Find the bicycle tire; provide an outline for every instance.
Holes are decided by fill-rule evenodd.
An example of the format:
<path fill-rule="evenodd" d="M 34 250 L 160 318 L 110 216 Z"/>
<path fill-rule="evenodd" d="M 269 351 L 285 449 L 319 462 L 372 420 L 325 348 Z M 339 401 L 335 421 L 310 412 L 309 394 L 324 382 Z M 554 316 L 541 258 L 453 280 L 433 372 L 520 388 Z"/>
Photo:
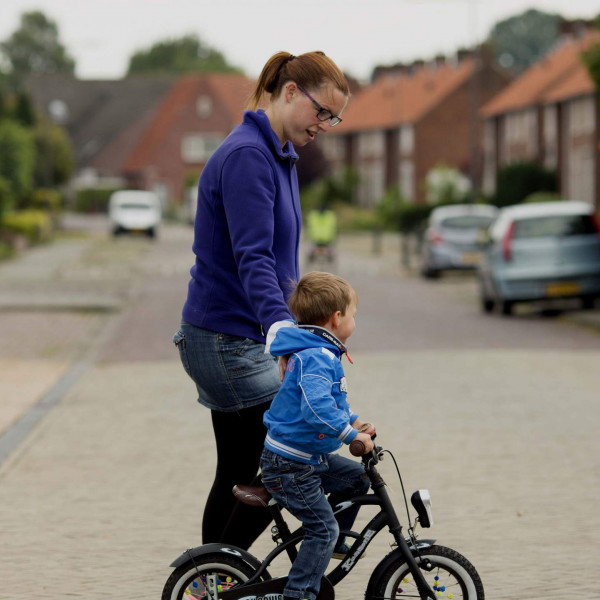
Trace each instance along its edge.
<path fill-rule="evenodd" d="M 435 545 L 421 551 L 420 556 L 428 561 L 434 568 L 430 570 L 422 569 L 425 578 L 440 599 L 445 598 L 452 600 L 484 600 L 484 590 L 482 582 L 474 566 L 461 554 L 447 547 Z M 420 598 L 418 590 L 406 563 L 398 551 L 393 551 L 380 564 L 382 569 L 376 569 L 369 583 L 365 596 L 365 600 L 399 600 L 403 598 Z"/>
<path fill-rule="evenodd" d="M 162 600 L 174 600 L 210 598 L 208 592 L 203 596 L 204 583 L 202 577 L 211 574 L 217 574 L 227 588 L 233 587 L 238 583 L 242 583 L 248 580 L 254 572 L 254 568 L 240 558 L 233 556 L 224 556 L 220 554 L 210 554 L 187 561 L 174 570 L 166 582 L 162 594 Z"/>

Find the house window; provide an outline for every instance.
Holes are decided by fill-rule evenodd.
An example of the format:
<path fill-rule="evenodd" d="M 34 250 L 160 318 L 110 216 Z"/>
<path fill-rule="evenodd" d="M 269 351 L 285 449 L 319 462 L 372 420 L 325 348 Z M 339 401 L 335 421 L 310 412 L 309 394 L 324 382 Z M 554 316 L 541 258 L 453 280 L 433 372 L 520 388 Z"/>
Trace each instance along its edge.
<path fill-rule="evenodd" d="M 183 136 L 181 144 L 181 152 L 183 161 L 187 163 L 205 163 L 223 140 L 223 136 L 216 133 L 204 133 L 202 134 L 190 134 Z"/>
<path fill-rule="evenodd" d="M 403 197 L 409 200 L 414 200 L 414 192 L 415 188 L 414 181 L 414 163 L 410 160 L 402 160 L 400 163 L 400 177 L 399 186 L 401 194 Z"/>
<path fill-rule="evenodd" d="M 405 155 L 412 154 L 414 151 L 414 127 L 411 125 L 405 125 L 400 128 L 399 144 L 400 154 Z"/>
<path fill-rule="evenodd" d="M 207 119 L 211 116 L 212 112 L 212 100 L 210 96 L 203 95 L 198 97 L 196 103 L 196 109 L 198 117 L 202 119 Z"/>
<path fill-rule="evenodd" d="M 385 152 L 385 133 L 382 131 L 361 132 L 358 136 L 358 154 L 359 158 L 379 158 L 384 156 Z"/>
<path fill-rule="evenodd" d="M 343 161 L 346 156 L 346 137 L 342 135 L 330 135 L 323 138 L 320 138 L 322 150 L 327 160 L 334 162 Z"/>
<path fill-rule="evenodd" d="M 485 123 L 484 130 L 484 166 L 482 187 L 484 192 L 488 194 L 494 193 L 495 189 L 496 165 L 496 131 L 495 122 L 489 118 Z"/>
<path fill-rule="evenodd" d="M 358 190 L 358 201 L 361 206 L 372 207 L 377 205 L 382 199 L 385 187 L 384 182 L 384 165 L 379 161 L 362 163 L 358 168 L 360 179 Z"/>
<path fill-rule="evenodd" d="M 512 113 L 506 116 L 506 131 L 505 136 L 506 148 L 506 161 L 509 163 L 521 160 L 527 160 L 535 158 L 537 151 L 537 130 L 538 132 L 536 113 L 535 109 L 530 109 Z"/>
<path fill-rule="evenodd" d="M 571 134 L 573 137 L 581 135 L 587 135 L 593 133 L 595 118 L 595 109 L 594 97 L 584 98 L 569 102 L 569 114 L 571 125 Z"/>
<path fill-rule="evenodd" d="M 60 124 L 64 124 L 67 122 L 69 115 L 69 109 L 67 103 L 60 99 L 54 99 L 49 103 L 48 108 L 48 112 L 50 116 L 53 121 Z"/>
<path fill-rule="evenodd" d="M 558 121 L 556 105 L 547 105 L 544 110 L 544 166 L 549 169 L 554 169 L 557 167 L 558 159 Z"/>

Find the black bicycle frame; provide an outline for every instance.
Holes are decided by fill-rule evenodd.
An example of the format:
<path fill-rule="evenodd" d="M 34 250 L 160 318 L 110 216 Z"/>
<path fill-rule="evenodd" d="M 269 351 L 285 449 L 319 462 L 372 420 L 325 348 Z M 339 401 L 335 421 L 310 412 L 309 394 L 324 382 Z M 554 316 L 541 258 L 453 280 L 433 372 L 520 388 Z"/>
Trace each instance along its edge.
<path fill-rule="evenodd" d="M 408 544 L 402 534 L 402 528 L 382 478 L 374 466 L 364 461 L 367 466 L 366 471 L 371 483 L 373 493 L 359 496 L 352 498 L 351 502 L 360 505 L 374 505 L 382 508 L 369 522 L 358 536 L 352 535 L 355 539 L 345 559 L 326 576 L 330 583 L 335 586 L 350 573 L 359 559 L 374 537 L 387 525 L 394 538 L 399 550 L 414 578 L 422 598 L 436 600 L 436 596 L 427 583 Z M 280 507 L 275 504 L 271 509 L 282 543 L 272 550 L 263 561 L 260 567 L 244 585 L 248 585 L 258 582 L 273 560 L 283 552 L 287 552 L 292 563 L 297 554 L 295 546 L 303 539 L 303 533 L 301 527 L 291 534 L 282 516 Z M 342 532 L 341 535 L 351 535 L 351 532 Z"/>

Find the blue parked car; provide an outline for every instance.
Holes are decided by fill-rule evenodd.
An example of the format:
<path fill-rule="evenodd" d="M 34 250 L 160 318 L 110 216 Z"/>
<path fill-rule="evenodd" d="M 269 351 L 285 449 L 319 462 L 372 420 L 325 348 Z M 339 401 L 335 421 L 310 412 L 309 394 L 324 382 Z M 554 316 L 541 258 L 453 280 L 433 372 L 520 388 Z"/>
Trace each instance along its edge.
<path fill-rule="evenodd" d="M 600 230 L 594 208 L 587 203 L 574 201 L 562 201 L 533 204 L 516 205 L 501 209 L 497 218 L 490 228 L 484 256 L 478 270 L 482 309 L 491 313 L 498 304 L 503 314 L 510 315 L 515 303 L 561 298 L 580 298 L 583 308 L 593 308 L 596 298 L 600 297 Z"/>
<path fill-rule="evenodd" d="M 466 204 L 458 204 L 435 208 L 430 215 L 421 250 L 421 275 L 426 278 L 437 278 L 444 270 L 451 270 L 476 269 L 482 257 L 482 235 L 497 215 L 498 208 L 488 205 Z"/>

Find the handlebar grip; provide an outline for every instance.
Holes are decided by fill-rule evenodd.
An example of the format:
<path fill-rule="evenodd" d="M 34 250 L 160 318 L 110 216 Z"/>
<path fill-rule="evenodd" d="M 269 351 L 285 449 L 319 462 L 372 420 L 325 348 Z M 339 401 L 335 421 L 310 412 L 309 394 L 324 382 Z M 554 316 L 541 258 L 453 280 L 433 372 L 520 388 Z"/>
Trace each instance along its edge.
<path fill-rule="evenodd" d="M 355 439 L 350 443 L 349 448 L 351 454 L 356 457 L 362 457 L 366 452 L 366 446 L 361 440 Z"/>

